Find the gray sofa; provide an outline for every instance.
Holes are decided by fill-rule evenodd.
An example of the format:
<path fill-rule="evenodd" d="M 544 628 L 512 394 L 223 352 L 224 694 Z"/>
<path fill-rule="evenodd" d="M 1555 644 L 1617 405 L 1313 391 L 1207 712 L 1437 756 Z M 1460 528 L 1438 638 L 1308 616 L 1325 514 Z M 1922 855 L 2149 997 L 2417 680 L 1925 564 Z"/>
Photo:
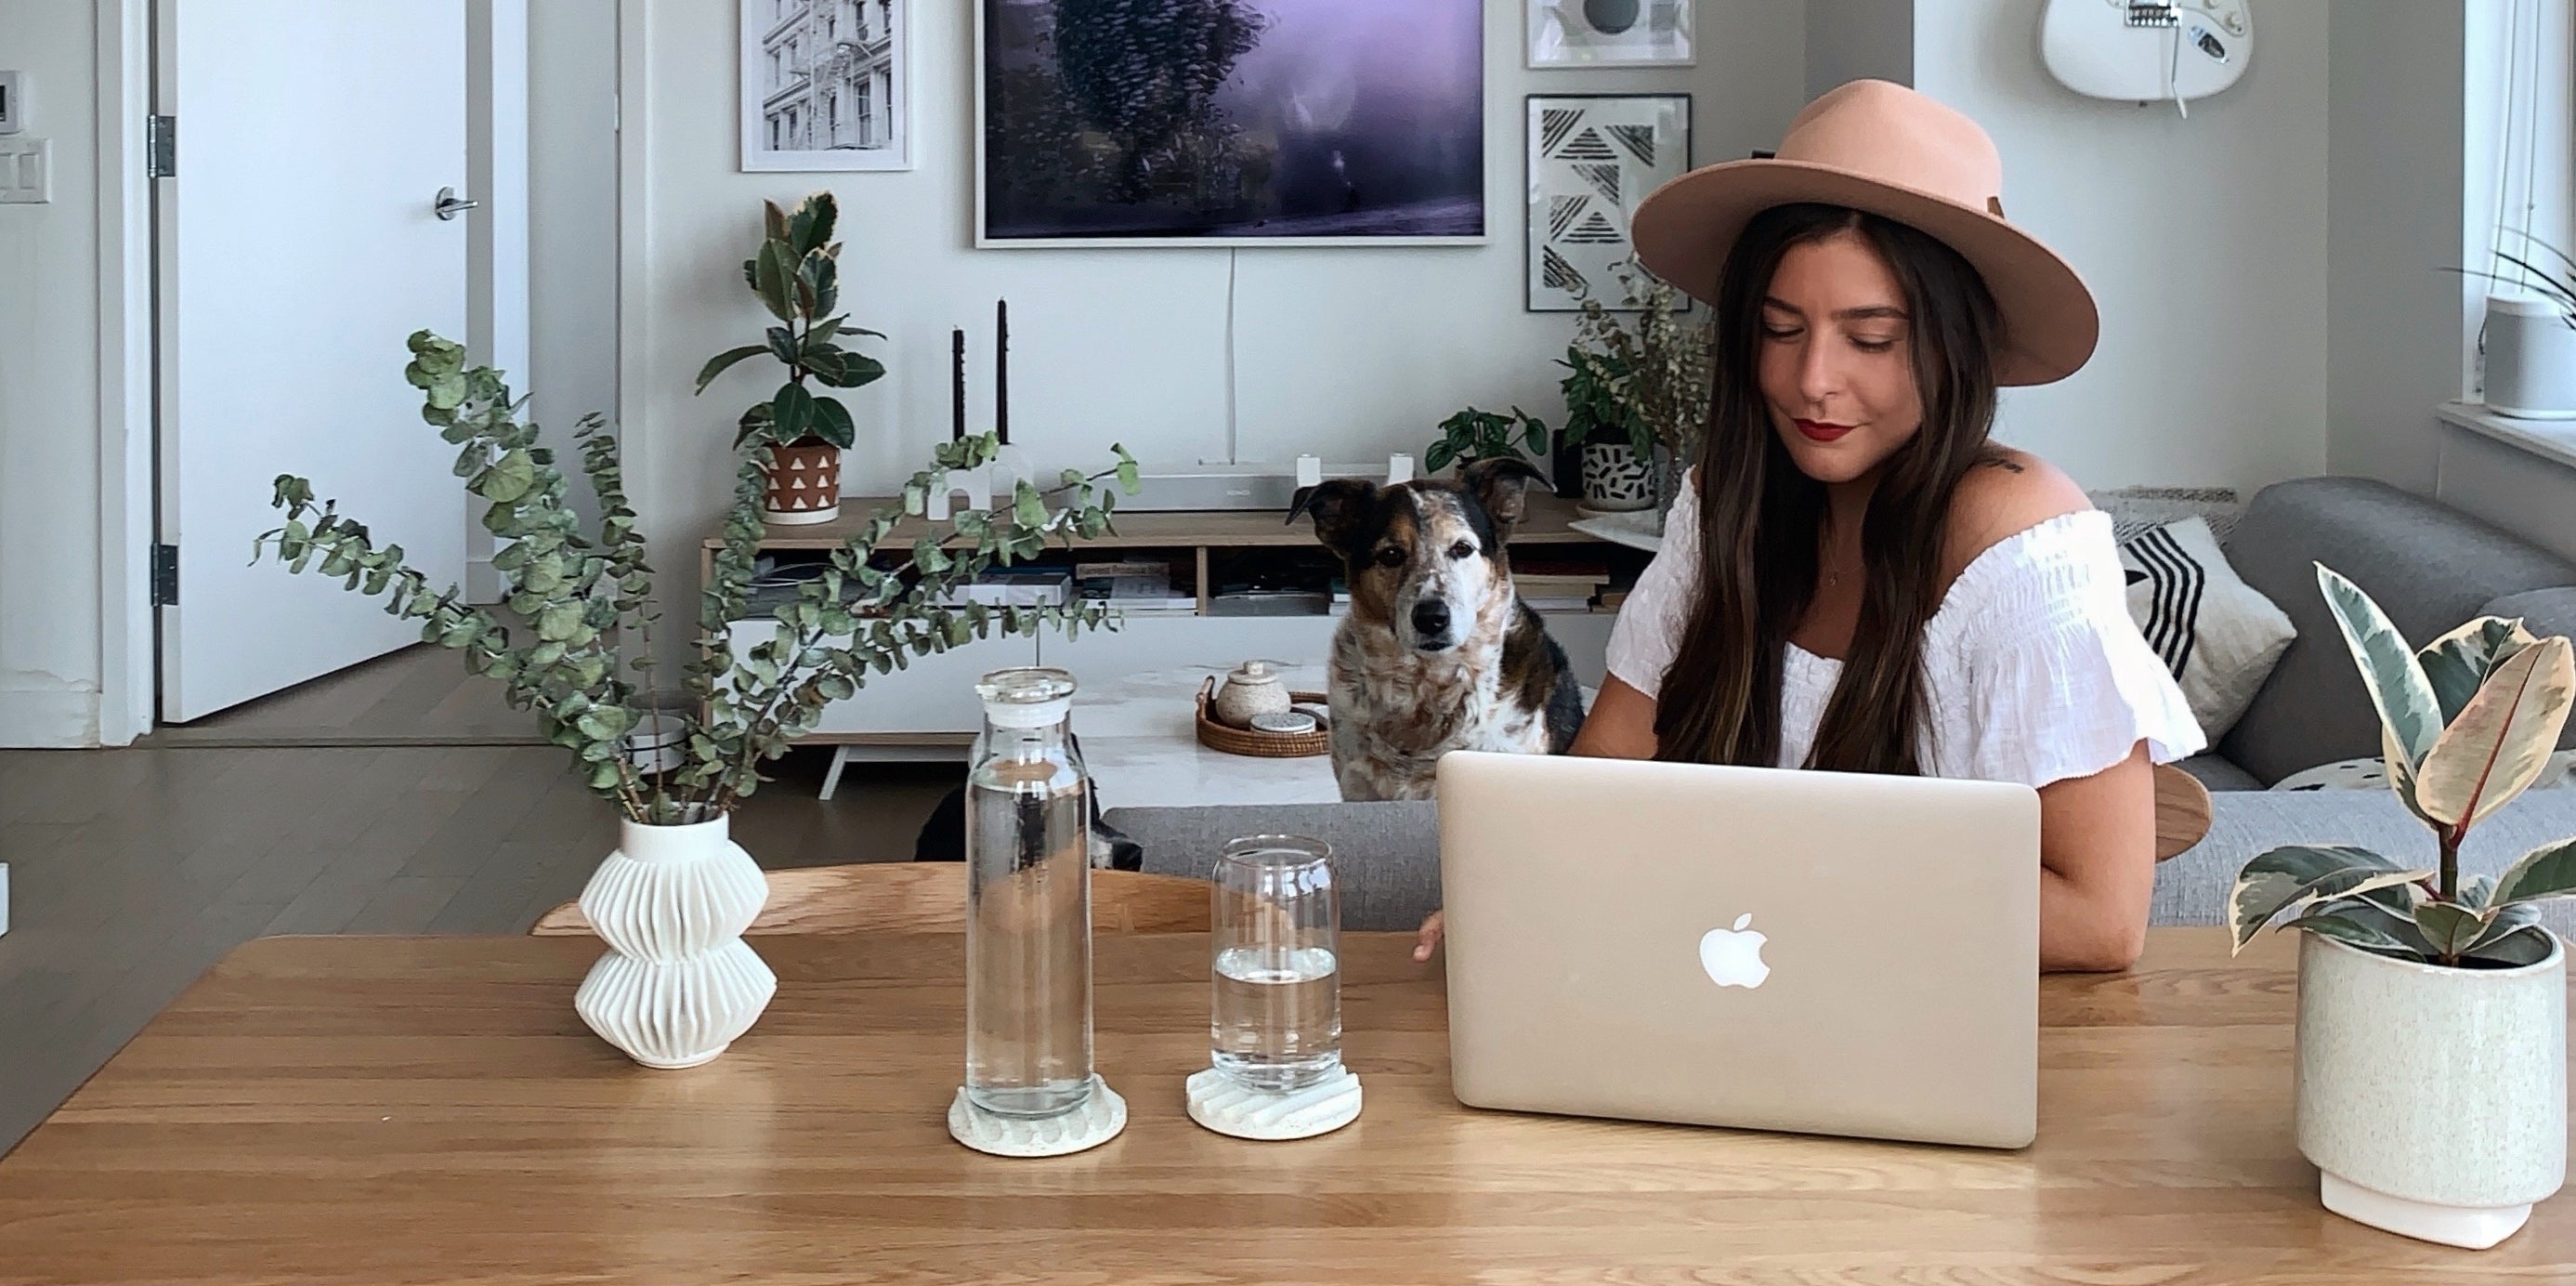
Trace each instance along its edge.
<path fill-rule="evenodd" d="M 2576 566 L 2441 505 L 2365 479 L 2313 478 L 2277 484 L 2254 497 L 2225 536 L 2225 549 L 2238 574 L 2287 613 L 2300 633 L 2245 715 L 2211 752 L 2184 765 L 2213 788 L 2213 828 L 2197 847 L 2160 866 L 2151 919 L 2156 924 L 2219 924 L 2236 869 L 2262 850 L 2294 842 L 2350 843 L 2431 862 L 2430 833 L 2385 791 L 2270 792 L 2262 788 L 2308 766 L 2379 753 L 2376 717 L 2315 584 L 2314 564 L 2321 561 L 2358 582 L 2418 645 L 2482 613 L 2524 617 L 2539 634 L 2576 634 Z M 1342 866 L 1345 925 L 1355 930 L 1409 930 L 1439 903 L 1436 811 L 1428 802 L 1110 810 L 1103 819 L 1141 844 L 1145 870 L 1203 876 L 1209 858 L 1234 836 L 1284 832 L 1311 835 L 1332 844 Z M 2466 870 L 2490 874 L 2539 843 L 2576 836 L 2576 787 L 2532 792 L 2473 833 L 2462 855 Z M 2576 909 L 2557 903 L 2548 919 L 2564 933 L 2576 929 Z M 2563 744 L 2576 748 L 2576 725 Z"/>

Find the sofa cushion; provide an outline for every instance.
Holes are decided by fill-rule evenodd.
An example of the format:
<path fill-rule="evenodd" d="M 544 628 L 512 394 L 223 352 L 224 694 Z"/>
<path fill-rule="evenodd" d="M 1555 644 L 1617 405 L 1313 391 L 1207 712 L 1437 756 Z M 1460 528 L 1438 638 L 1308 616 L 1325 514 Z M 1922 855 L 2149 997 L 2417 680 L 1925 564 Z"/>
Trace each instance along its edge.
<path fill-rule="evenodd" d="M 2258 791 L 2264 789 L 2263 783 L 2239 766 L 2216 754 L 2202 754 L 2182 760 L 2175 765 L 2191 775 L 2210 791 Z"/>
<path fill-rule="evenodd" d="M 1349 931 L 1412 931 L 1440 904 L 1437 811 L 1429 800 L 1295 805 L 1247 805 L 1110 809 L 1101 820 L 1143 847 L 1143 871 L 1206 879 L 1227 842 L 1244 835 L 1297 834 L 1329 843 L 1342 888 L 1342 926 Z"/>
<path fill-rule="evenodd" d="M 2214 744 L 2236 723 L 2296 635 L 2293 626 L 2277 606 L 2242 581 L 2232 569 L 2205 520 L 2195 517 L 2148 527 L 2120 541 L 2119 554 L 2128 580 L 2127 609 L 2148 643 L 2174 675 L 2208 741 Z"/>
<path fill-rule="evenodd" d="M 2316 588 L 2315 564 L 2322 560 L 2372 594 L 2403 634 L 2420 645 L 2477 616 L 2492 599 L 2531 590 L 2576 585 L 2576 566 L 2453 510 L 2373 480 L 2312 477 L 2274 485 L 2254 497 L 2225 548 L 2238 574 L 2288 615 L 2298 634 L 2264 687 L 2217 750 L 2267 784 L 2315 764 L 2370 755 L 2381 749 L 2377 720 L 2337 627 Z"/>

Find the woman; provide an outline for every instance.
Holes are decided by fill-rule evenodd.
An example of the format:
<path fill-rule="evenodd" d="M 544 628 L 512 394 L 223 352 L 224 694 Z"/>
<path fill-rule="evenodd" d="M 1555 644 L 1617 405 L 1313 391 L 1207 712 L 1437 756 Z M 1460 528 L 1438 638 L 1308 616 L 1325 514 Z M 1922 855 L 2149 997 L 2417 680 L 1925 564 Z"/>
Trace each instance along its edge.
<path fill-rule="evenodd" d="M 1776 158 L 1706 167 L 1665 186 L 1637 210 L 1632 235 L 1645 267 L 1714 306 L 1713 394 L 1701 458 L 1669 516 L 1663 548 L 1630 597 L 1609 643 L 1609 673 L 1573 754 L 2019 781 L 2037 789 L 2041 805 L 2041 967 L 2117 971 L 2141 949 L 2153 874 L 2152 765 L 2197 752 L 2204 740 L 2172 678 L 2130 622 L 2110 521 L 2056 468 L 1988 441 L 1998 385 L 2044 384 L 2072 373 L 2089 357 L 2099 325 L 2089 293 L 2061 259 L 2002 219 L 1995 148 L 1974 122 L 1907 88 L 1863 80 L 1826 94 L 1798 117 Z M 1427 960 L 1441 930 L 1437 913 L 1424 926 L 1416 958 Z"/>

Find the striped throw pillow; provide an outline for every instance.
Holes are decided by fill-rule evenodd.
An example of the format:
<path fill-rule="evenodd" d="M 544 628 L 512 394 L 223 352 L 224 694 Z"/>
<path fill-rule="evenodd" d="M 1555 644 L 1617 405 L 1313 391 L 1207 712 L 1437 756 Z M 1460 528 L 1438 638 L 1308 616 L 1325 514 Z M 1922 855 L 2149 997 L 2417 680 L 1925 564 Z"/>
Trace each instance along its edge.
<path fill-rule="evenodd" d="M 2195 517 L 2125 533 L 2118 548 L 2127 578 L 2127 606 L 2142 635 L 2174 675 L 2206 737 L 2215 744 L 2239 719 L 2297 634 L 2279 608 L 2233 573 L 2205 520 Z"/>

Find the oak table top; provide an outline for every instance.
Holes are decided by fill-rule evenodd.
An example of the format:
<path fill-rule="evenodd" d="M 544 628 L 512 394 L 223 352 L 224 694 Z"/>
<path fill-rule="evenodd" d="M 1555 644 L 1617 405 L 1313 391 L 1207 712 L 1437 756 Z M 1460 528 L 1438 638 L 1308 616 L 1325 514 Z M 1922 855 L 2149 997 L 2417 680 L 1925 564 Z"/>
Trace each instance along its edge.
<path fill-rule="evenodd" d="M 1224 1140 L 1188 1123 L 1179 1082 L 1206 1059 L 1206 939 L 1103 936 L 1097 951 L 1098 1061 L 1133 1113 L 1126 1135 L 1093 1153 L 1050 1161 L 998 1161 L 959 1148 L 941 1126 L 962 1062 L 960 939 L 944 935 L 761 939 L 781 986 L 765 1020 L 715 1064 L 682 1073 L 636 1069 L 578 1025 L 570 997 L 599 946 L 583 938 L 283 938 L 244 945 L 164 1013 L 0 1165 L 0 1282 L 1210 1282 L 1793 1282 L 2426 1283 L 2576 1279 L 2576 1197 L 2544 1202 L 2523 1233 L 2482 1255 L 2411 1242 L 2325 1214 L 2291 1136 L 2292 951 L 2271 939 L 2234 962 L 2216 930 L 2159 930 L 2134 974 L 2044 981 L 2040 1140 L 2009 1153 L 1474 1112 L 1449 1096 L 1439 970 L 1410 962 L 1402 936 L 1354 935 L 1345 942 L 1347 1057 L 1366 1085 L 1365 1115 L 1344 1132 L 1288 1145 Z"/>

